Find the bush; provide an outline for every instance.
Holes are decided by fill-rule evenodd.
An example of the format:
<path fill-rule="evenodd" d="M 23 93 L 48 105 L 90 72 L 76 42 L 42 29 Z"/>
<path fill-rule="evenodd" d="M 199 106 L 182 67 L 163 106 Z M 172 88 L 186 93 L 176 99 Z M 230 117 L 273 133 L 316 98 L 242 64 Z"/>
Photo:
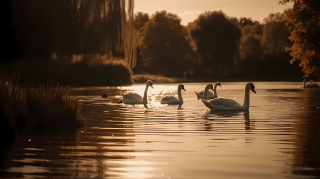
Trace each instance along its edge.
<path fill-rule="evenodd" d="M 35 85 L 44 83 L 48 81 L 53 85 L 59 84 L 63 86 L 109 86 L 130 85 L 133 83 L 131 75 L 132 73 L 130 68 L 128 68 L 123 60 L 111 60 L 104 62 L 87 62 L 90 60 L 83 60 L 79 62 L 71 63 L 64 63 L 60 61 L 46 61 L 16 60 L 1 65 L 3 69 L 9 72 L 18 71 L 21 75 L 21 81 L 25 82 L 29 84 Z"/>

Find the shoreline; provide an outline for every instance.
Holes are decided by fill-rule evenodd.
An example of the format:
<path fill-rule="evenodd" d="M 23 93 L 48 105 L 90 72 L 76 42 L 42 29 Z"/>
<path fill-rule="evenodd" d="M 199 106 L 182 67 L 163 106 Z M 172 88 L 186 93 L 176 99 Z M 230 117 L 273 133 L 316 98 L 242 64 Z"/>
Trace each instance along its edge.
<path fill-rule="evenodd" d="M 304 78 L 300 79 L 265 79 L 261 80 L 255 79 L 225 79 L 221 80 L 213 79 L 186 79 L 174 77 L 167 77 L 160 75 L 140 74 L 132 74 L 133 84 L 140 83 L 144 83 L 148 80 L 151 80 L 156 83 L 195 83 L 214 82 L 218 82 L 216 81 L 223 82 L 240 82 L 247 81 L 266 82 L 301 82 L 302 84 Z M 319 81 L 313 81 L 316 83 Z"/>

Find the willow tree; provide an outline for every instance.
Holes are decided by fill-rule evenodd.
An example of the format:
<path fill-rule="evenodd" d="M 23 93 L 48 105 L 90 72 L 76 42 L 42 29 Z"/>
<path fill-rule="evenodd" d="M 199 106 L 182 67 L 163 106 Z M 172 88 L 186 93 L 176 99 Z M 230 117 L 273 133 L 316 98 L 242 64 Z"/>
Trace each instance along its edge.
<path fill-rule="evenodd" d="M 320 5 L 319 1 L 313 0 L 280 0 L 280 4 L 294 3 L 292 9 L 286 10 L 285 15 L 285 19 L 290 31 L 291 31 L 289 39 L 293 42 L 292 46 L 287 48 L 287 51 L 290 51 L 290 55 L 292 56 L 291 64 L 295 61 L 299 61 L 304 73 L 305 77 L 307 77 L 310 75 L 316 75 L 320 80 Z"/>
<path fill-rule="evenodd" d="M 26 0 L 22 1 L 18 0 L 12 0 L 12 23 L 16 31 L 17 43 L 22 55 L 30 58 L 41 57 L 38 59 L 49 59 L 53 53 L 60 59 L 70 59 L 74 54 L 86 56 L 102 56 L 108 59 L 119 58 L 124 58 L 130 68 L 134 67 L 136 55 L 135 48 L 133 47 L 134 39 L 133 10 L 134 4 L 134 0 L 45 0 Z"/>
<path fill-rule="evenodd" d="M 136 61 L 136 54 L 135 49 L 133 45 L 134 41 L 134 32 L 133 13 L 134 1 L 118 0 L 83 0 L 77 2 L 79 7 L 80 21 L 82 22 L 81 29 L 80 28 L 83 41 L 82 45 L 84 54 L 95 54 L 104 55 L 108 58 L 125 58 L 127 63 L 130 68 L 134 68 Z"/>

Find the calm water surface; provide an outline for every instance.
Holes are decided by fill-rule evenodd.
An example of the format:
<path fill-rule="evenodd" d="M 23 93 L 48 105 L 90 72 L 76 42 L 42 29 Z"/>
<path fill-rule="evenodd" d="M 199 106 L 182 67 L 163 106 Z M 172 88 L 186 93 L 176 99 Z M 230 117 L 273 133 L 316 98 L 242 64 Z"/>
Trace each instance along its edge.
<path fill-rule="evenodd" d="M 121 93 L 133 91 L 143 94 L 145 84 L 121 87 L 102 87 L 76 88 L 71 91 L 83 104 L 82 112 L 88 122 L 84 128 L 75 133 L 61 134 L 53 136 L 24 134 L 19 136 L 9 158 L 8 164 L 0 173 L 1 178 L 131 178 L 193 178 L 268 178 L 320 178 L 320 88 L 312 89 L 302 89 L 302 83 L 290 82 L 255 82 L 256 94 L 250 92 L 250 112 L 213 112 L 208 110 L 201 101 L 196 99 L 195 91 L 203 90 L 207 83 L 184 83 L 186 91 L 181 92 L 185 103 L 181 106 L 175 105 L 161 105 L 158 100 L 165 95 L 176 95 L 177 84 L 154 84 L 154 89 L 149 89 L 149 97 L 150 103 L 146 109 L 143 105 L 127 105 L 118 103 L 122 98 Z M 235 83 L 221 83 L 223 88 L 217 87 L 219 97 L 231 98 L 241 103 L 243 102 L 245 81 Z M 110 97 L 106 99 L 101 98 L 102 93 L 107 93 Z"/>

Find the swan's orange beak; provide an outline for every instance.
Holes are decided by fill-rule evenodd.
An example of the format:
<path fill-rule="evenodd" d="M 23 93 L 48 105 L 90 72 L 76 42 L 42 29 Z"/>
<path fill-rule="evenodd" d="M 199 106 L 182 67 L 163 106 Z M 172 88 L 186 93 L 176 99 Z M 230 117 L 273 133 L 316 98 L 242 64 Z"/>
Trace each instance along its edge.
<path fill-rule="evenodd" d="M 152 87 L 154 86 L 150 85 L 151 88 L 154 88 Z"/>
<path fill-rule="evenodd" d="M 181 88 L 185 91 L 187 91 L 183 88 L 185 87 Z"/>
<path fill-rule="evenodd" d="M 251 87 L 251 91 L 254 93 L 256 93 L 255 89 L 253 88 L 255 87 Z"/>

